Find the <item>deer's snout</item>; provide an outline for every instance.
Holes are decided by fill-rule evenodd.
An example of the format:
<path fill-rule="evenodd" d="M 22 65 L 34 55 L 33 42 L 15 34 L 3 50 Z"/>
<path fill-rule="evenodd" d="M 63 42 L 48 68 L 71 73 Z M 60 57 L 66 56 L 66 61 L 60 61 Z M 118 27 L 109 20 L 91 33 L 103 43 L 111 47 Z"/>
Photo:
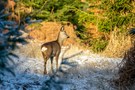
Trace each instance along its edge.
<path fill-rule="evenodd" d="M 69 36 L 66 37 L 69 38 Z"/>

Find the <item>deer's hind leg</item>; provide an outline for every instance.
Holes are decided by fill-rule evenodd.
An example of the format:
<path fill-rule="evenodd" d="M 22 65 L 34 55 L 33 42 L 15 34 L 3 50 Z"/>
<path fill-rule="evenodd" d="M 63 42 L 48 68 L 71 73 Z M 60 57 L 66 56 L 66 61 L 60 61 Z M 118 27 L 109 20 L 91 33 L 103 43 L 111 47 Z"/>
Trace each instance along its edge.
<path fill-rule="evenodd" d="M 52 73 L 54 73 L 53 64 L 54 56 L 53 54 L 50 58 L 51 62 L 51 69 Z"/>
<path fill-rule="evenodd" d="M 47 74 L 46 66 L 48 58 L 47 58 L 45 53 L 43 51 L 42 53 L 44 61 L 44 74 Z"/>

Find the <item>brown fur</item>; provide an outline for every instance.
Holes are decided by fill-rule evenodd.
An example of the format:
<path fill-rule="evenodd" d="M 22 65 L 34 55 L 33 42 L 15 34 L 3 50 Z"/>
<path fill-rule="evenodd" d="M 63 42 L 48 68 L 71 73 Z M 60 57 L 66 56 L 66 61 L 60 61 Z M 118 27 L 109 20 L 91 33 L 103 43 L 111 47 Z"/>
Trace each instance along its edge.
<path fill-rule="evenodd" d="M 68 38 L 69 38 L 69 37 L 64 30 L 64 26 L 62 26 L 60 31 L 59 34 L 58 39 L 55 41 L 50 42 L 46 43 L 45 43 L 41 46 L 43 58 L 44 58 L 44 74 L 47 74 L 46 67 L 47 61 L 50 57 L 51 61 L 51 68 L 53 71 L 53 58 L 56 57 L 56 67 L 58 70 L 58 61 L 61 50 L 61 45 L 62 45 L 64 40 Z"/>
<path fill-rule="evenodd" d="M 61 49 L 61 48 L 58 42 L 56 41 L 52 41 L 54 42 L 51 42 L 43 44 L 41 48 L 45 47 L 48 49 L 44 52 L 42 52 L 42 53 L 44 60 L 44 74 L 47 74 L 46 68 L 46 64 L 48 59 L 51 58 L 51 69 L 53 69 L 52 63 L 54 62 L 52 61 L 54 56 L 56 57 L 56 66 L 58 69 L 58 59 Z"/>

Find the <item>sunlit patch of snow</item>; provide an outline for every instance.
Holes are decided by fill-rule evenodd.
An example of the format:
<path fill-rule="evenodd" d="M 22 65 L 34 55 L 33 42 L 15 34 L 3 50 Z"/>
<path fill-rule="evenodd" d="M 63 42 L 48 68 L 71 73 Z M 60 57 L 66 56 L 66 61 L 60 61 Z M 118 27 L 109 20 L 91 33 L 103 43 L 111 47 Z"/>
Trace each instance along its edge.
<path fill-rule="evenodd" d="M 68 84 L 64 84 L 60 83 L 63 88 L 63 90 L 116 90 L 110 86 L 110 79 L 112 79 L 117 72 L 117 65 L 121 62 L 121 58 L 106 58 L 99 55 L 94 54 L 86 52 L 82 52 L 82 53 L 71 58 L 70 58 L 63 60 L 61 67 L 62 72 L 59 71 L 57 74 L 57 78 L 55 78 L 55 81 L 52 85 L 53 90 L 58 90 L 56 89 L 55 88 L 55 83 L 56 83 L 60 81 L 62 81 Z M 2 81 L 0 85 L 0 90 L 40 90 L 43 85 L 47 85 L 43 83 L 51 78 L 50 77 L 49 75 L 42 75 L 43 71 L 43 60 L 39 60 L 31 58 L 28 58 L 21 56 L 20 57 L 17 61 L 15 58 L 15 65 L 12 66 L 14 69 L 16 76 L 11 75 L 6 73 L 3 77 L 2 74 L 0 77 Z"/>

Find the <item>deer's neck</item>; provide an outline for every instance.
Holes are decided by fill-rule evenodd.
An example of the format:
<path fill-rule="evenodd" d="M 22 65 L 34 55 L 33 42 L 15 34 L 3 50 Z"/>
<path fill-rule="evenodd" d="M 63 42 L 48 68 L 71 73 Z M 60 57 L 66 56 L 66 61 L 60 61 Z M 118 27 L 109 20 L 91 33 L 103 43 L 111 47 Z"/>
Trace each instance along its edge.
<path fill-rule="evenodd" d="M 57 41 L 60 45 L 61 47 L 62 45 L 64 40 L 59 37 L 58 37 Z"/>

